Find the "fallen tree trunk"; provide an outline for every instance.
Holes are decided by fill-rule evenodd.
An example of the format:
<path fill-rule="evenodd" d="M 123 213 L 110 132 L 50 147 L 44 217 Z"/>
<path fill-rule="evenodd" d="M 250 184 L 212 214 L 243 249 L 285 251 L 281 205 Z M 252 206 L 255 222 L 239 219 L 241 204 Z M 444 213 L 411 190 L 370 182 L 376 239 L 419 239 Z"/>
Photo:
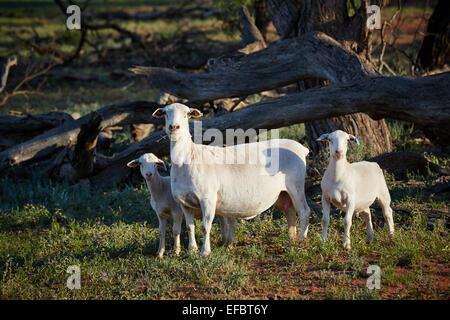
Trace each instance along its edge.
<path fill-rule="evenodd" d="M 377 162 L 382 169 L 386 169 L 389 173 L 394 174 L 396 179 L 405 179 L 408 173 L 414 172 L 422 174 L 427 174 L 428 169 L 440 175 L 450 175 L 450 168 L 443 168 L 438 165 L 433 163 L 428 160 L 420 153 L 407 151 L 402 151 L 400 152 L 393 152 L 384 154 L 368 159 L 367 161 Z"/>
<path fill-rule="evenodd" d="M 71 115 L 64 112 L 50 112 L 50 113 L 31 115 L 27 115 L 23 117 L 19 117 L 6 115 L 0 115 L 0 147 L 11 147 L 28 140 L 46 131 L 72 121 L 75 121 Z"/>
<path fill-rule="evenodd" d="M 87 115 L 77 120 L 66 123 L 62 126 L 52 129 L 30 140 L 8 149 L 0 153 L 0 171 L 30 160 L 36 161 L 52 154 L 60 148 L 76 143 L 81 126 L 90 121 L 90 115 Z M 137 101 L 135 102 L 127 102 L 106 106 L 96 111 L 103 119 L 100 125 L 101 130 L 111 126 L 122 125 L 137 123 L 145 123 L 156 122 L 150 118 L 151 114 L 160 106 L 154 102 Z"/>
<path fill-rule="evenodd" d="M 98 112 L 94 112 L 89 115 L 91 117 L 87 123 L 81 126 L 79 136 L 78 134 L 77 141 L 73 153 L 72 162 L 73 172 L 69 178 L 69 181 L 75 182 L 92 174 L 94 167 L 94 163 L 95 149 L 100 131 L 101 131 L 102 116 Z"/>
<path fill-rule="evenodd" d="M 177 72 L 171 69 L 154 67 L 134 67 L 129 70 L 135 73 L 148 76 L 150 86 L 191 101 L 209 101 L 221 98 L 239 97 L 287 85 L 302 80 L 312 78 L 326 79 L 334 83 L 348 82 L 376 74 L 375 70 L 359 56 L 346 49 L 335 40 L 323 33 L 317 32 L 311 32 L 300 38 L 280 41 L 260 51 L 251 54 L 234 55 L 225 59 L 209 59 L 208 68 L 215 72 L 197 74 Z"/>
<path fill-rule="evenodd" d="M 450 72 L 426 77 L 414 79 L 403 77 L 370 77 L 347 84 L 331 85 L 260 102 L 240 110 L 207 120 L 202 122 L 202 131 L 211 128 L 215 128 L 223 132 L 227 129 L 273 129 L 307 121 L 360 112 L 368 112 L 379 118 L 388 117 L 428 125 L 446 127 L 450 119 Z M 134 144 L 109 162 L 109 166 L 93 177 L 91 181 L 95 185 L 110 185 L 126 178 L 129 173 L 126 163 L 146 152 L 151 152 L 160 157 L 169 153 L 169 141 L 163 131 L 158 131 L 138 143 Z M 191 134 L 193 131 L 193 124 L 191 124 Z"/>

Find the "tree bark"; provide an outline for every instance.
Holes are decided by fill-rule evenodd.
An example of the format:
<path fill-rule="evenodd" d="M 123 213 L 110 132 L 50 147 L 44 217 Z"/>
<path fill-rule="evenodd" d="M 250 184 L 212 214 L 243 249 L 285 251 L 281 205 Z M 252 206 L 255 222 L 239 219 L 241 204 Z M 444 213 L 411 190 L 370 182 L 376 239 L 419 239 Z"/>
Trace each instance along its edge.
<path fill-rule="evenodd" d="M 430 70 L 443 67 L 446 63 L 450 63 L 450 32 L 449 30 L 450 18 L 449 14 L 450 10 L 450 2 L 447 0 L 439 0 L 428 22 L 426 34 L 424 38 L 418 54 L 417 61 L 422 68 L 426 70 Z"/>
<path fill-rule="evenodd" d="M 94 163 L 95 149 L 100 131 L 101 131 L 101 124 L 104 118 L 97 112 L 91 112 L 89 121 L 80 127 L 80 132 L 77 138 L 77 142 L 74 149 L 72 160 L 73 173 L 69 180 L 74 182 L 87 177 L 92 174 L 94 167 Z"/>
<path fill-rule="evenodd" d="M 241 32 L 242 44 L 243 48 L 238 51 L 247 54 L 255 52 L 267 47 L 265 40 L 261 33 L 256 26 L 251 17 L 248 10 L 245 6 L 242 6 L 242 22 L 243 26 Z"/>
<path fill-rule="evenodd" d="M 361 7 L 355 8 L 355 14 L 350 18 L 348 12 L 347 1 L 337 0 L 289 0 L 285 1 L 273 0 L 267 0 L 268 8 L 273 22 L 282 38 L 298 37 L 312 31 L 321 31 L 337 40 L 346 48 L 361 56 L 366 56 L 368 44 L 368 31 L 366 27 L 367 16 L 366 11 L 369 1 L 361 1 Z M 392 141 L 385 120 L 373 120 L 366 114 L 354 114 L 346 116 L 314 121 L 306 124 L 306 135 L 308 145 L 314 154 L 325 148 L 325 144 L 321 144 L 315 141 L 321 134 L 330 132 L 340 129 L 352 134 L 359 136 L 373 147 L 372 156 L 379 154 L 392 151 Z M 299 84 L 299 87 L 306 89 L 316 85 L 325 85 L 325 81 L 306 81 Z M 379 5 L 383 6 L 385 1 L 379 1 Z"/>
<path fill-rule="evenodd" d="M 255 24 L 258 29 L 261 33 L 264 39 L 267 39 L 267 35 L 268 27 L 270 23 L 270 19 L 268 18 L 266 2 L 265 0 L 255 0 L 254 8 L 255 10 Z"/>

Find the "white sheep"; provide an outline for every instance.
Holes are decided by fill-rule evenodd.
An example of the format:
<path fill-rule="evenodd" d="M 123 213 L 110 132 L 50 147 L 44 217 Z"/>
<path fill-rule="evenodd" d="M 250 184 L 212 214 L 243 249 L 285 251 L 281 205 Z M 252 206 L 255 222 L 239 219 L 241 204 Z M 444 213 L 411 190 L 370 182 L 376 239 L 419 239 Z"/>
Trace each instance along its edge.
<path fill-rule="evenodd" d="M 157 258 L 162 258 L 165 251 L 165 234 L 168 217 L 173 219 L 174 252 L 177 256 L 181 250 L 180 241 L 181 226 L 183 218 L 183 212 L 179 204 L 173 199 L 171 189 L 171 180 L 169 176 L 161 176 L 158 171 L 158 167 L 166 169 L 164 162 L 151 153 L 147 153 L 136 159 L 131 161 L 126 165 L 129 167 L 135 167 L 139 166 L 142 175 L 145 180 L 151 196 L 150 201 L 151 206 L 157 215 L 159 223 L 159 247 L 157 253 Z M 222 238 L 225 245 L 231 245 L 234 239 L 236 222 L 235 219 L 225 219 L 219 216 L 219 220 L 222 233 Z M 201 211 L 199 210 L 195 213 L 195 217 L 201 217 Z"/>
<path fill-rule="evenodd" d="M 327 238 L 327 233 L 330 217 L 330 203 L 346 212 L 344 220 L 344 247 L 350 250 L 350 231 L 353 213 L 363 212 L 366 224 L 368 240 L 373 240 L 374 234 L 371 220 L 370 205 L 376 200 L 380 203 L 384 217 L 389 229 L 391 236 L 394 232 L 394 226 L 392 214 L 392 210 L 390 207 L 391 198 L 384 178 L 383 171 L 377 163 L 364 161 L 353 163 L 349 163 L 346 158 L 348 142 L 352 141 L 359 144 L 359 138 L 340 130 L 331 133 L 323 134 L 316 141 L 329 141 L 330 161 L 321 182 L 323 214 L 322 221 L 322 237 L 325 242 Z"/>
<path fill-rule="evenodd" d="M 215 215 L 233 218 L 251 219 L 266 210 L 276 202 L 283 208 L 287 216 L 289 236 L 296 237 L 296 212 L 300 212 L 300 240 L 304 239 L 307 233 L 310 210 L 307 204 L 304 192 L 304 183 L 306 172 L 306 156 L 309 150 L 296 141 L 284 139 L 277 139 L 225 147 L 211 146 L 194 143 L 190 135 L 188 119 L 203 116 L 200 111 L 175 102 L 163 108 L 159 108 L 153 113 L 153 117 L 165 117 L 166 131 L 170 139 L 171 171 L 171 184 L 173 197 L 180 203 L 184 213 L 189 234 L 189 251 L 197 250 L 194 231 L 193 212 L 198 209 L 202 210 L 204 240 L 201 254 L 206 257 L 210 252 L 210 236 L 211 224 Z M 235 155 L 245 160 L 241 163 L 231 163 L 227 160 Z M 259 160 L 255 162 L 249 161 L 256 156 Z"/>

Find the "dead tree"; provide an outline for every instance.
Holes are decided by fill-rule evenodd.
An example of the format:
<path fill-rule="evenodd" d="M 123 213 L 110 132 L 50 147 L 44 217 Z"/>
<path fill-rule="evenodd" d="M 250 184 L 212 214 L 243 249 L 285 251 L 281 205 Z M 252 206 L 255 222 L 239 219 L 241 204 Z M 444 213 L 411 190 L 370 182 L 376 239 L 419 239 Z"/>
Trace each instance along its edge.
<path fill-rule="evenodd" d="M 332 37 L 348 49 L 361 56 L 366 56 L 369 38 L 369 32 L 366 27 L 367 16 L 366 9 L 369 4 L 368 0 L 360 1 L 360 8 L 353 8 L 355 14 L 350 18 L 347 3 L 354 5 L 355 1 L 329 0 L 318 1 L 314 0 L 266 0 L 268 11 L 275 26 L 282 39 L 300 37 L 311 31 L 321 31 Z M 393 150 L 392 143 L 388 127 L 383 119 L 377 120 L 372 119 L 366 114 L 354 114 L 340 117 L 333 117 L 328 119 L 306 122 L 307 143 L 314 154 L 326 146 L 315 141 L 322 133 L 331 132 L 337 129 L 341 129 L 358 136 L 364 141 L 372 146 L 372 156 Z M 318 78 L 300 82 L 299 87 L 301 91 L 317 85 L 323 85 L 327 83 Z M 376 3 L 382 8 L 385 1 L 381 0 Z M 339 59 L 334 62 L 340 63 Z"/>

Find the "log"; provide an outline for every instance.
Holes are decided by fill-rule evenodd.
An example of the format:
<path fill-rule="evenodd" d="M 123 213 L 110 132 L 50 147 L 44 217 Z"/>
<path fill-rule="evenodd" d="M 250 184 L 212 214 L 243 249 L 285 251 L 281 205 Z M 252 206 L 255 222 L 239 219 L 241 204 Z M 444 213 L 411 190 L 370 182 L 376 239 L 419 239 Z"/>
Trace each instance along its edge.
<path fill-rule="evenodd" d="M 35 161 L 47 157 L 55 152 L 60 148 L 76 143 L 79 132 L 82 125 L 90 122 L 90 115 L 87 115 L 75 121 L 68 122 L 61 126 L 50 130 L 30 140 L 15 146 L 4 151 L 0 152 L 0 171 L 27 161 Z M 157 121 L 149 117 L 160 105 L 153 102 L 139 101 L 134 102 L 127 102 L 106 106 L 96 111 L 103 117 L 103 119 L 100 126 L 102 130 L 108 127 L 119 125 L 123 125 L 137 123 L 151 123 Z"/>
<path fill-rule="evenodd" d="M 223 59 L 210 59 L 207 66 L 215 72 L 197 74 L 178 72 L 168 68 L 148 67 L 135 67 L 128 69 L 132 72 L 147 76 L 150 86 L 179 97 L 198 102 L 210 101 L 221 98 L 239 97 L 287 85 L 305 79 L 316 78 L 329 80 L 334 83 L 348 82 L 376 74 L 375 70 L 363 58 L 348 50 L 332 38 L 323 33 L 317 32 L 311 32 L 299 38 L 280 41 L 260 51 L 250 54 L 233 55 L 224 61 Z"/>
<path fill-rule="evenodd" d="M 369 112 L 377 116 L 393 118 L 426 125 L 446 126 L 450 120 L 450 72 L 426 77 L 414 79 L 403 77 L 370 77 L 347 84 L 331 85 L 260 102 L 234 112 L 225 114 L 202 122 L 202 130 L 215 128 L 223 132 L 227 129 L 273 129 L 307 121 L 360 112 Z M 169 148 L 169 141 L 164 131 L 158 131 L 127 149 L 110 161 L 109 166 L 91 178 L 91 184 L 107 186 L 121 181 L 127 177 L 129 173 L 126 163 L 147 152 L 151 152 L 160 157 L 168 154 Z M 191 122 L 191 134 L 194 126 Z"/>
<path fill-rule="evenodd" d="M 69 180 L 74 182 L 87 177 L 93 172 L 94 164 L 95 149 L 100 131 L 101 131 L 101 125 L 103 118 L 98 112 L 93 112 L 89 115 L 90 119 L 80 127 L 80 132 L 77 138 L 77 142 L 75 146 L 72 161 L 73 173 Z"/>
<path fill-rule="evenodd" d="M 19 117 L 4 115 L 0 115 L 0 147 L 11 147 L 28 140 L 46 131 L 72 121 L 75 121 L 71 115 L 64 112 L 51 112 L 49 113 L 33 115 L 29 114 Z"/>
<path fill-rule="evenodd" d="M 404 179 L 407 177 L 407 173 L 415 172 L 421 174 L 427 174 L 428 169 L 440 175 L 450 175 L 450 169 L 441 167 L 440 166 L 429 161 L 421 153 L 406 151 L 399 152 L 394 152 L 383 154 L 369 159 L 366 161 L 377 162 L 382 169 L 386 169 L 389 173 L 394 174 L 396 179 Z"/>

